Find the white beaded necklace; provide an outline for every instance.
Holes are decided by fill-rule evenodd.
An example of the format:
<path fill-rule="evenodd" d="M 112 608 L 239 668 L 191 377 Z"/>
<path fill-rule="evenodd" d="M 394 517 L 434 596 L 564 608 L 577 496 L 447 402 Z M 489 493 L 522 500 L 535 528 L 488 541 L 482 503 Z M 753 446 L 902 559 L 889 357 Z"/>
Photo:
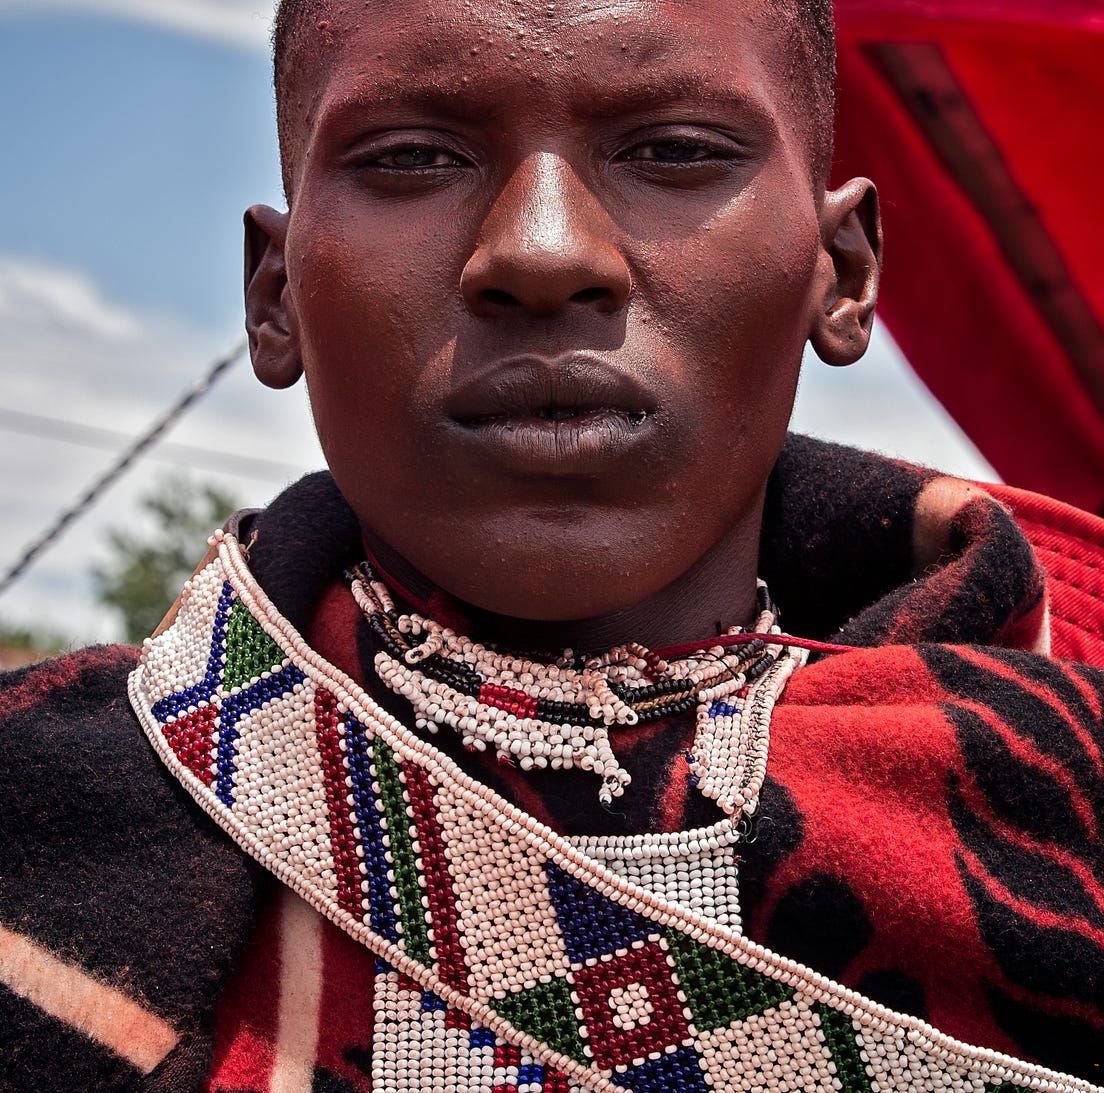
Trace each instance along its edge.
<path fill-rule="evenodd" d="M 609 729 L 664 717 L 697 707 L 697 731 L 689 759 L 693 784 L 730 814 L 754 812 L 765 771 L 771 710 L 789 675 L 804 659 L 803 652 L 768 643 L 767 636 L 780 633 L 766 586 L 759 581 L 760 613 L 751 633 L 764 635 L 739 646 L 710 645 L 669 663 L 636 642 L 620 646 L 598 656 L 578 656 L 568 648 L 555 660 L 537 660 L 491 648 L 417 613 L 399 614 L 388 590 L 366 562 L 350 573 L 352 593 L 381 643 L 373 663 L 381 682 L 413 705 L 416 727 L 434 733 L 442 723 L 457 731 L 468 750 L 493 749 L 497 757 L 527 770 L 538 768 L 590 770 L 600 778 L 599 801 L 608 808 L 632 779 L 616 759 L 609 741 Z M 749 633 L 736 626 L 727 635 Z"/>

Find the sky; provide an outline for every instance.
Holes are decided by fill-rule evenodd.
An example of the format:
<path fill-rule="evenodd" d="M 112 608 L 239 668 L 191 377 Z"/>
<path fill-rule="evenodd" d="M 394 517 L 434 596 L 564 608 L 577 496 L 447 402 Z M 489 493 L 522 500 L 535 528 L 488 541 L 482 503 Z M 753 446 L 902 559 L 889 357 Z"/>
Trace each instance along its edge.
<path fill-rule="evenodd" d="M 268 56 L 271 7 L 262 0 L 0 0 L 0 189 L 0 459 L 9 472 L 0 479 L 0 568 L 3 572 L 113 463 L 122 447 L 157 419 L 241 338 L 241 214 L 254 201 L 282 206 Z M 0 596 L 0 625 L 27 625 L 61 634 L 74 644 L 118 637 L 119 622 L 96 601 L 89 572 L 108 557 L 108 530 L 141 523 L 139 500 L 175 471 L 229 490 L 246 506 L 261 505 L 289 481 L 322 464 L 302 387 L 276 393 L 258 385 L 243 358 L 167 433 L 165 441 L 128 471 Z M 829 369 L 813 359 L 806 363 L 795 416 L 797 429 L 987 480 L 995 474 L 914 377 L 883 328 L 865 359 L 849 369 Z"/>

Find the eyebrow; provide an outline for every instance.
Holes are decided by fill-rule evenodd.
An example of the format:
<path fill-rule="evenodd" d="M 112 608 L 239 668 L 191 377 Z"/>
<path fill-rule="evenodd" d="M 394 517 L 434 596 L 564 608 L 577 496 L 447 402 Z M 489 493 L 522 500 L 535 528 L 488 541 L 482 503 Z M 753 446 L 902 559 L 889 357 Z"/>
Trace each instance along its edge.
<path fill-rule="evenodd" d="M 351 114 L 369 117 L 391 111 L 446 117 L 464 121 L 492 121 L 505 109 L 494 87 L 463 83 L 458 79 L 413 85 L 399 77 L 374 78 L 347 95 L 331 98 L 323 94 L 316 117 L 319 130 Z M 773 121 L 772 111 L 749 87 L 721 86 L 699 73 L 679 72 L 666 78 L 650 79 L 644 76 L 628 84 L 613 84 L 603 88 L 588 88 L 585 100 L 578 105 L 577 113 L 584 118 L 643 114 L 659 110 L 697 105 L 767 122 Z"/>
<path fill-rule="evenodd" d="M 611 85 L 598 91 L 588 101 L 588 113 L 599 115 L 615 112 L 627 114 L 647 112 L 665 107 L 699 103 L 742 113 L 765 114 L 769 113 L 764 103 L 748 86 L 722 86 L 698 73 L 671 73 L 670 78 L 653 80 L 641 79 L 629 84 Z"/>

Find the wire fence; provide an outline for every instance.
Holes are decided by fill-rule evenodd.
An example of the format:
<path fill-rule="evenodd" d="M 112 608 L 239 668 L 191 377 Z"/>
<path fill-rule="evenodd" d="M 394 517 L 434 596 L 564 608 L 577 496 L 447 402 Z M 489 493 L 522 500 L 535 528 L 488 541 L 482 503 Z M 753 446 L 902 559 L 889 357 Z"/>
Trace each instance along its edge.
<path fill-rule="evenodd" d="M 226 354 L 215 361 L 185 394 L 174 403 L 141 435 L 132 442 L 112 465 L 81 494 L 73 504 L 61 511 L 45 530 L 26 547 L 20 556 L 0 579 L 0 596 L 13 586 L 40 555 L 44 552 L 123 475 L 152 449 L 155 444 L 202 398 L 226 371 L 244 355 L 246 344 L 244 338 Z"/>
<path fill-rule="evenodd" d="M 48 415 L 9 409 L 0 407 L 0 430 L 40 439 L 70 444 L 87 448 L 117 452 L 129 449 L 134 439 L 131 434 Z M 292 464 L 209 447 L 163 441 L 147 453 L 147 458 L 194 469 L 201 468 L 269 481 L 285 481 L 297 473 L 297 467 Z"/>

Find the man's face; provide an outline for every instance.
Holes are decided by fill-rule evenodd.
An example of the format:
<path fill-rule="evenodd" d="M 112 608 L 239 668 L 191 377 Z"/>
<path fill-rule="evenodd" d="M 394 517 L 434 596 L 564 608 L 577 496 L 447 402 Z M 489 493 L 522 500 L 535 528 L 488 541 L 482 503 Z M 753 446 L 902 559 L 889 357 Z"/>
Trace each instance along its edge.
<path fill-rule="evenodd" d="M 287 305 L 321 441 L 335 479 L 365 526 L 448 591 L 488 610 L 531 618 L 572 619 L 614 612 L 654 594 L 734 535 L 754 551 L 764 484 L 785 433 L 804 343 L 823 300 L 818 194 L 786 75 L 790 58 L 762 0 L 746 4 L 683 0 L 558 0 L 376 0 L 348 15 L 332 13 L 304 54 L 296 88 L 305 105 L 286 235 Z"/>

